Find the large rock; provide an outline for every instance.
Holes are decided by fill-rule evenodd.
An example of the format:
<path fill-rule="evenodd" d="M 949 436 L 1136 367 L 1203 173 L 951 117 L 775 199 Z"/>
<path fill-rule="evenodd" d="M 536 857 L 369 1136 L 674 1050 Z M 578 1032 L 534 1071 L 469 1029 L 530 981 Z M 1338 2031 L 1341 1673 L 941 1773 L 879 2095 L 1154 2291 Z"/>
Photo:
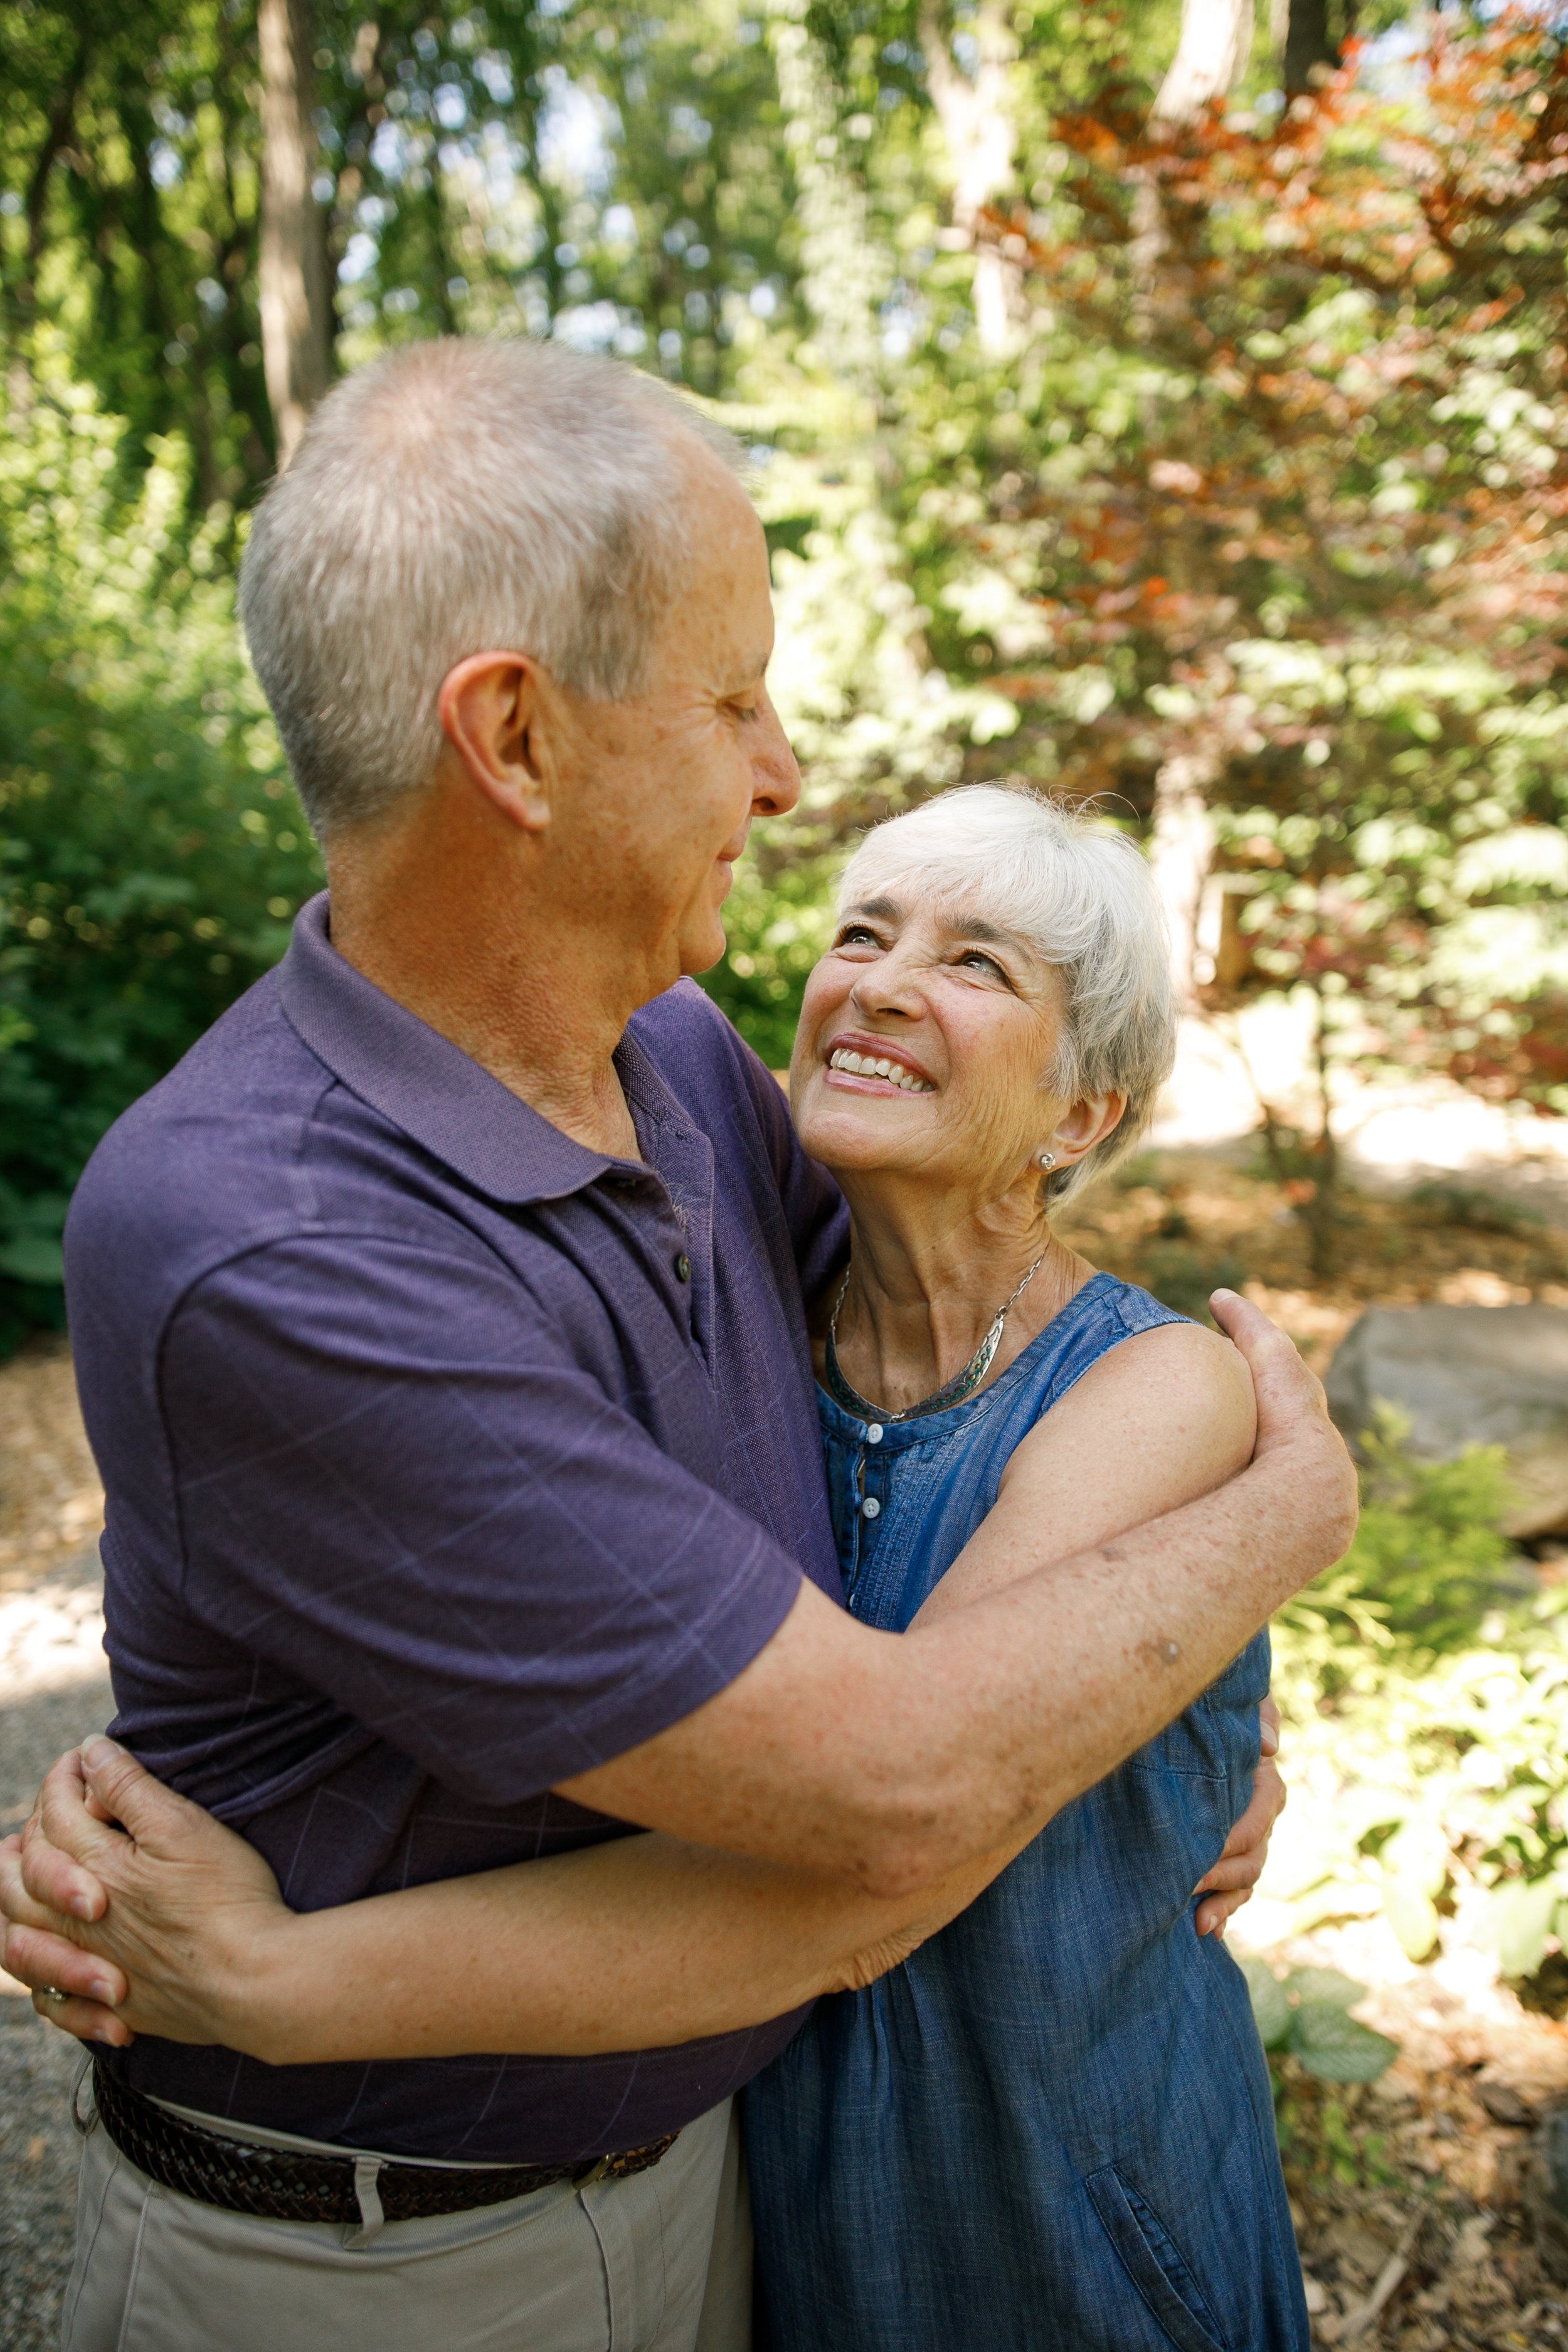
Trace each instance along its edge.
<path fill-rule="evenodd" d="M 1521 1538 L 1568 1529 L 1568 1310 L 1532 1305 L 1489 1307 L 1434 1306 L 1368 1308 L 1352 1327 L 1333 1359 L 1325 1381 L 1331 1412 L 1353 1447 L 1373 1422 L 1378 1402 L 1392 1404 L 1410 1422 L 1410 1451 L 1429 1459 L 1452 1459 L 1470 1444 L 1505 1445 L 1517 1496 L 1506 1531 Z"/>

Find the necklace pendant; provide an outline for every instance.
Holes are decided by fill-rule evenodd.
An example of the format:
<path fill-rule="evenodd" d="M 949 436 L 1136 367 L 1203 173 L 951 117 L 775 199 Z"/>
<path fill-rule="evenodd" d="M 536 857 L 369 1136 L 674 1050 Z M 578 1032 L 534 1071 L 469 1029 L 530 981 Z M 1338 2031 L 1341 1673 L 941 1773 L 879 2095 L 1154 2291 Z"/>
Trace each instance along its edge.
<path fill-rule="evenodd" d="M 910 1420 L 949 1408 L 966 1398 L 984 1378 L 994 1361 L 1009 1311 L 1044 1261 L 1044 1254 L 1032 1265 L 997 1314 L 969 1363 L 934 1393 L 899 1412 L 886 1409 L 863 1397 L 845 1378 L 838 1361 L 836 1341 L 837 1320 L 848 1286 L 850 1270 L 847 1268 L 829 1321 L 825 1351 L 826 1386 L 837 1404 L 859 1418 L 890 1423 Z"/>

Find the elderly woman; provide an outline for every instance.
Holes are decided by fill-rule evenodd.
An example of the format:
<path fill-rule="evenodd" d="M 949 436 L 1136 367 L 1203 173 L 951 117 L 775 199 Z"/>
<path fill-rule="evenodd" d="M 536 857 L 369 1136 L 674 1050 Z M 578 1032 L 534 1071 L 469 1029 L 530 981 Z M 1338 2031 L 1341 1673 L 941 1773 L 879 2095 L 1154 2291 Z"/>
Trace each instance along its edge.
<path fill-rule="evenodd" d="M 1009 1574 L 1009 1534 L 1046 1521 L 1065 1543 L 1097 1543 L 1224 1480 L 1251 1451 L 1253 1397 L 1233 1351 L 1136 1288 L 1094 1269 L 1051 1234 L 1050 1208 L 1137 1138 L 1173 1059 L 1173 1010 L 1161 928 L 1145 865 L 1128 841 L 1032 797 L 972 787 L 874 831 L 847 870 L 836 940 L 808 982 L 792 1066 L 792 1107 L 805 1147 L 833 1170 L 852 1208 L 853 1255 L 820 1343 L 821 1414 L 847 1604 L 868 1623 L 900 1632 Z M 1270 1668 L 1265 1634 L 1161 1738 L 1057 1817 L 962 1916 L 868 1989 L 830 1998 L 747 2095 L 747 2138 L 765 2298 L 776 2345 L 795 2352 L 942 2352 L 975 2343 L 1089 2352 L 1305 2346 L 1309 2334 L 1264 2066 L 1241 1974 L 1193 1928 L 1193 1890 L 1248 1796 Z"/>
<path fill-rule="evenodd" d="M 295 1919 L 255 1853 L 179 1801 L 165 1853 L 145 1845 L 95 1937 L 117 2012 L 68 2004 L 64 2021 L 117 2042 L 135 2029 L 239 2048 L 280 2063 L 512 2049 L 563 2053 L 695 2039 L 826 1994 L 793 2043 L 746 2095 L 763 2298 L 773 2352 L 949 2352 L 984 2341 L 1038 2352 L 1301 2352 L 1309 2335 L 1263 2062 L 1243 1980 L 1216 1937 L 1226 1901 L 1195 1907 L 1251 1796 L 1269 1666 L 1263 1635 L 1177 1723 L 1023 1846 L 927 1898 L 923 1915 L 651 1835 Z M 873 1626 L 901 1633 L 1032 1567 L 1043 1522 L 1065 1559 L 1209 1491 L 1248 1459 L 1254 1434 L 1252 1386 L 1229 1344 L 1085 1262 L 1051 1233 L 1053 1207 L 1136 1139 L 1172 1060 L 1173 1014 L 1159 915 L 1142 856 L 1110 829 L 1022 792 L 973 786 L 875 829 L 847 867 L 836 938 L 808 983 L 791 1074 L 792 1106 L 805 1148 L 837 1176 L 853 1214 L 852 1256 L 816 1338 L 829 1488 L 848 1608 Z M 12 1934 L 11 1962 L 86 1990 L 78 1954 Z"/>

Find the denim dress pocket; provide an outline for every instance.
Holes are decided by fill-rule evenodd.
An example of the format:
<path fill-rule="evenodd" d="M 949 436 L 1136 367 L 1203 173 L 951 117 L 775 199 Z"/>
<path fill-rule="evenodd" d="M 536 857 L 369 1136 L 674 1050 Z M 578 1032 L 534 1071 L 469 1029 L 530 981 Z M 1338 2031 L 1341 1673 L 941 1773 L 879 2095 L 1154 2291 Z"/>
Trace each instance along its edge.
<path fill-rule="evenodd" d="M 1090 2174 L 1084 2183 L 1098 2215 L 1133 2284 L 1156 2321 L 1181 2352 L 1229 2352 L 1216 2321 L 1191 2270 L 1156 2215 L 1111 2163 Z"/>
<path fill-rule="evenodd" d="M 1258 1706 L 1270 1689 L 1271 1647 L 1267 1631 L 1258 1634 L 1186 1711 L 1129 1759 L 1130 1769 L 1156 1774 L 1173 1774 L 1193 1780 L 1226 1784 L 1233 1792 L 1243 1781 L 1249 1783 L 1259 1759 Z"/>

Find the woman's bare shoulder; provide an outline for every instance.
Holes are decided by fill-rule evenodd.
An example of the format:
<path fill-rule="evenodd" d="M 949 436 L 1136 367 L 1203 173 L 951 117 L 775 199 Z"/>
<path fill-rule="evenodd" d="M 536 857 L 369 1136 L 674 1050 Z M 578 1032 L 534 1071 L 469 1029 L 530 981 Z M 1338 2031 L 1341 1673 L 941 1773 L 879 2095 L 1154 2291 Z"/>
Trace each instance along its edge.
<path fill-rule="evenodd" d="M 1107 1351 L 1083 1378 L 1088 1381 L 1100 1373 L 1115 1372 L 1152 1388 L 1173 1385 L 1184 1389 L 1194 1386 L 1212 1408 L 1244 1402 L 1249 1419 L 1255 1412 L 1253 1381 L 1245 1360 L 1234 1344 L 1220 1332 L 1189 1320 L 1158 1325 L 1130 1336 Z"/>
<path fill-rule="evenodd" d="M 1129 1336 L 1113 1345 L 1033 1427 L 1011 1454 L 993 1511 L 919 1613 L 921 1623 L 1040 1567 L 1046 1559 L 1067 1559 L 1210 1493 L 1241 1470 L 1253 1452 L 1256 1416 L 1251 1378 L 1238 1352 L 1218 1334 L 1190 1324 L 1173 1324 Z"/>
<path fill-rule="evenodd" d="M 1238 1350 L 1221 1334 L 1193 1323 L 1164 1324 L 1130 1335 L 1107 1350 L 1022 1441 L 1008 1466 L 1008 1477 L 1070 1454 L 1081 1462 L 1086 1453 L 1109 1454 L 1123 1462 L 1140 1454 L 1147 1469 L 1159 1458 L 1182 1465 L 1184 1486 L 1196 1475 L 1202 1487 L 1231 1474 L 1249 1460 L 1256 1436 L 1256 1402 L 1250 1373 Z"/>

